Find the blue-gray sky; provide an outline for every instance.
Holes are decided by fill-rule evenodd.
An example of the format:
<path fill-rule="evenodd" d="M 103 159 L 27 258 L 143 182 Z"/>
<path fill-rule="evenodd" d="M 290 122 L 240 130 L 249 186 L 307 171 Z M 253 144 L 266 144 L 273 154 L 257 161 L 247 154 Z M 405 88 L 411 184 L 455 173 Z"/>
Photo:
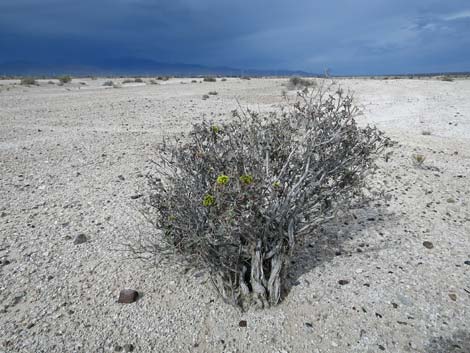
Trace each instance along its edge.
<path fill-rule="evenodd" d="M 361 74 L 470 71 L 470 0 L 331 0 L 325 1 L 301 0 L 83 0 L 0 0 L 0 62 L 19 60 L 70 63 L 91 62 L 110 58 L 131 57 L 150 59 L 161 62 L 172 62 L 260 69 L 298 69 L 321 73 L 326 67 L 331 68 L 333 74 Z"/>

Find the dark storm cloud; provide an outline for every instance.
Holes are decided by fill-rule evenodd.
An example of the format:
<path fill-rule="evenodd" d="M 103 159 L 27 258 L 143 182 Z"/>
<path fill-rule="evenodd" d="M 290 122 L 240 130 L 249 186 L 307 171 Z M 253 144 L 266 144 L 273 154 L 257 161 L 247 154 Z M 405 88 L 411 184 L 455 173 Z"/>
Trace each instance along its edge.
<path fill-rule="evenodd" d="M 58 0 L 0 0 L 0 61 L 15 60 L 32 60 L 77 62 L 119 57 L 132 57 L 147 58 L 163 62 L 176 62 L 272 69 L 280 68 L 301 69 L 319 73 L 328 66 L 336 73 L 363 74 L 385 72 L 442 71 L 470 70 L 470 5 L 467 0 L 432 1 L 420 0 L 340 0 L 325 2 L 302 0 L 289 2 L 276 0 L 238 1 L 192 0 L 93 0 L 74 1 Z"/>

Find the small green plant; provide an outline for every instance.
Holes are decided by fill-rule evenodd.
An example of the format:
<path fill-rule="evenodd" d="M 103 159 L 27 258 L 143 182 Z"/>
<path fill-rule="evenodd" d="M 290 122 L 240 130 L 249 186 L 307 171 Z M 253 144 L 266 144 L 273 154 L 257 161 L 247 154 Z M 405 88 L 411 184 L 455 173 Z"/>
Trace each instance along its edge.
<path fill-rule="evenodd" d="M 203 79 L 204 82 L 215 82 L 217 81 L 215 77 L 213 76 L 205 76 Z"/>
<path fill-rule="evenodd" d="M 34 85 L 38 85 L 36 80 L 32 77 L 25 77 L 21 79 L 20 84 L 23 85 L 29 86 Z"/>
<path fill-rule="evenodd" d="M 62 84 L 70 83 L 72 81 L 72 77 L 68 75 L 66 75 L 58 77 L 59 82 L 64 83 Z"/>
<path fill-rule="evenodd" d="M 412 157 L 413 164 L 416 166 L 421 167 L 426 159 L 426 157 L 422 154 L 413 154 Z"/>

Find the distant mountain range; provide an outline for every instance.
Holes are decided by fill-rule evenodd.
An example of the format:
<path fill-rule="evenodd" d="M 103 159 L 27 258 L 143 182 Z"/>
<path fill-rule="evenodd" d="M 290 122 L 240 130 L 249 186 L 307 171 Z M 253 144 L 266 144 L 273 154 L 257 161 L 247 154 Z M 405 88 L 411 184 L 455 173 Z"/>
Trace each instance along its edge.
<path fill-rule="evenodd" d="M 0 63 L 0 75 L 7 76 L 52 76 L 68 74 L 68 75 L 83 76 L 96 75 L 94 76 L 133 75 L 161 75 L 182 76 L 205 75 L 244 76 L 254 76 L 322 76 L 303 71 L 283 70 L 274 70 L 244 69 L 225 67 L 213 67 L 193 64 L 163 63 L 147 59 L 131 58 L 111 58 L 113 59 L 102 60 L 86 63 L 44 63 L 28 61 L 12 61 Z"/>

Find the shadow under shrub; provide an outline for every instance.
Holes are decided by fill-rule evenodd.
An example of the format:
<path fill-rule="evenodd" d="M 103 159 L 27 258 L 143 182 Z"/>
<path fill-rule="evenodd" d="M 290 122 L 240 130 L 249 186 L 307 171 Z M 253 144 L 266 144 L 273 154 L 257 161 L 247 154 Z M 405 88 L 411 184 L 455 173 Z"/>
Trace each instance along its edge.
<path fill-rule="evenodd" d="M 341 90 L 334 92 L 328 89 L 319 88 L 313 91 L 300 92 L 296 103 L 279 113 L 259 114 L 252 111 L 242 112 L 234 111 L 231 122 L 216 124 L 205 121 L 194 126 L 188 135 L 165 140 L 159 147 L 159 157 L 155 174 L 149 176 L 151 194 L 145 215 L 158 230 L 152 239 L 131 245 L 131 250 L 138 254 L 150 253 L 160 261 L 167 261 L 207 271 L 214 287 L 226 302 L 245 308 L 250 306 L 263 307 L 277 304 L 283 296 L 288 266 L 296 246 L 302 246 L 302 240 L 307 236 L 311 237 L 321 224 L 362 197 L 367 189 L 366 177 L 376 169 L 374 161 L 391 142 L 374 127 L 359 127 L 355 120 L 358 110 L 353 103 L 352 97 Z"/>

